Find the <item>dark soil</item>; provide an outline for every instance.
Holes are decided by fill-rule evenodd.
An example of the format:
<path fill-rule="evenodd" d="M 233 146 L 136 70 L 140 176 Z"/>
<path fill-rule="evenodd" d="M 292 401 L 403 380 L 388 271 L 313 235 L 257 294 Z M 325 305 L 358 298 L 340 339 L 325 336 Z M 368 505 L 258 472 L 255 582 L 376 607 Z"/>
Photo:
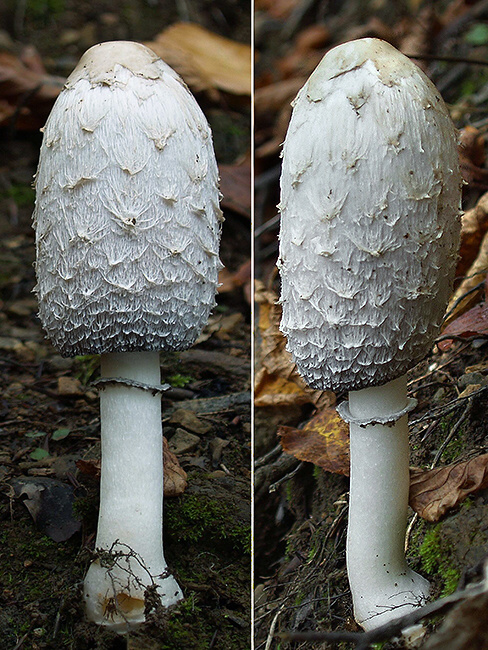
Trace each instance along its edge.
<path fill-rule="evenodd" d="M 169 422 L 176 409 L 192 410 L 209 428 L 193 449 L 178 454 L 180 463 L 188 475 L 188 486 L 183 495 L 165 499 L 164 524 L 165 556 L 184 593 L 184 600 L 169 611 L 154 608 L 147 623 L 125 638 L 85 622 L 81 594 L 82 581 L 93 555 L 98 511 L 98 478 L 78 469 L 76 461 L 95 462 L 99 457 L 99 419 L 97 391 L 91 385 L 98 375 L 98 359 L 92 356 L 63 359 L 43 336 L 33 292 L 35 247 L 31 222 L 34 194 L 31 184 L 36 167 L 41 135 L 33 132 L 17 133 L 14 125 L 0 133 L 0 500 L 0 650 L 74 649 L 246 649 L 250 647 L 250 308 L 241 288 L 221 295 L 204 340 L 186 353 L 161 356 L 162 378 L 174 387 L 163 399 L 163 430 L 170 444 L 178 426 Z M 173 21 L 188 18 L 230 38 L 248 43 L 250 26 L 249 8 L 234 2 L 145 2 L 141 0 L 78 2 L 59 0 L 30 0 L 25 3 L 9 2 L 0 9 L 0 19 L 15 50 L 27 43 L 36 45 L 50 73 L 66 76 L 86 48 L 101 40 L 124 39 L 149 40 Z M 212 123 L 219 163 L 231 163 L 249 148 L 249 108 L 244 100 L 231 108 L 202 95 L 197 98 Z M 221 258 L 229 271 L 236 271 L 250 256 L 250 221 L 228 210 L 223 231 Z M 41 513 L 30 514 L 20 490 L 27 480 L 55 491 L 57 500 L 45 502 Z M 53 540 L 69 527 L 77 530 L 66 541 Z M 64 377 L 76 388 L 70 396 L 58 381 Z M 60 500 L 69 500 L 64 510 Z"/>
<path fill-rule="evenodd" d="M 361 631 L 354 620 L 345 562 L 345 549 L 347 522 L 348 478 L 328 473 L 309 463 L 302 463 L 281 451 L 276 434 L 279 425 L 303 426 L 314 412 L 308 407 L 255 408 L 255 441 L 258 487 L 255 498 L 255 650 L 290 648 L 354 648 L 354 643 L 314 641 L 283 642 L 277 635 L 286 631 Z M 388 3 L 365 3 L 348 0 L 344 2 L 301 3 L 298 8 L 280 19 L 276 11 L 262 9 L 257 24 L 256 45 L 260 53 L 256 77 L 257 87 L 293 80 L 292 73 L 282 73 L 287 56 L 295 50 L 300 34 L 313 26 L 324 26 L 329 33 L 327 45 L 310 53 L 319 59 L 326 50 L 345 40 L 370 36 L 389 39 L 398 47 L 404 37 L 415 36 L 409 53 L 465 57 L 486 54 L 486 42 L 474 48 L 469 30 L 488 19 L 485 4 L 472 2 L 470 20 L 453 18 L 443 26 L 429 10 L 440 15 L 454 3 Z M 466 460 L 488 451 L 488 426 L 486 418 L 488 403 L 488 346 L 484 340 L 466 344 L 458 343 L 446 354 L 433 353 L 409 373 L 411 394 L 419 400 L 418 408 L 410 415 L 411 465 L 428 468 L 455 425 L 459 427 L 436 461 L 436 467 Z M 488 512 L 488 492 L 483 490 L 473 495 L 435 524 L 416 518 L 409 535 L 408 564 L 431 580 L 432 600 L 449 594 L 479 576 L 475 569 L 488 554 L 488 534 L 485 523 Z M 256 167 L 256 226 L 266 224 L 256 246 L 256 275 L 279 295 L 276 268 L 278 223 L 275 206 L 279 200 L 279 154 L 273 150 L 258 156 Z M 487 67 L 433 60 L 421 63 L 450 104 L 458 128 L 474 123 L 485 130 L 487 121 L 486 104 L 476 104 L 475 92 L 486 88 Z M 277 130 L 282 135 L 283 113 L 259 112 L 261 119 L 256 122 L 257 145 L 264 146 Z M 469 209 L 487 188 L 474 184 L 465 189 L 464 208 Z M 466 386 L 477 384 L 482 388 L 469 400 L 458 398 Z M 386 642 L 372 647 L 385 649 L 404 647 L 402 642 Z M 438 618 L 418 647 L 422 647 L 440 622 Z M 468 369 L 477 365 L 477 375 Z M 296 67 L 297 78 L 304 73 Z M 446 406 L 454 400 L 453 411 Z"/>

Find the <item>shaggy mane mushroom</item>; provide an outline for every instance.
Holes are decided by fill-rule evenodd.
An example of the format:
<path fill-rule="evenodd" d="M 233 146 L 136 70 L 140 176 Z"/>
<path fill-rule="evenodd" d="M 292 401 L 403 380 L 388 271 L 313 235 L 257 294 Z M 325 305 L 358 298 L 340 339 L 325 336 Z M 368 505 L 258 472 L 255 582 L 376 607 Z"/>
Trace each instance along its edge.
<path fill-rule="evenodd" d="M 299 370 L 311 387 L 349 393 L 349 402 L 338 407 L 350 425 L 351 463 L 350 501 L 347 549 L 347 565 L 356 619 L 367 631 L 424 603 L 430 589 L 427 581 L 407 567 L 404 550 L 409 484 L 409 463 L 407 414 L 416 403 L 407 397 L 405 373 L 427 354 L 439 330 L 452 285 L 459 243 L 461 178 L 459 170 L 456 133 L 443 99 L 421 70 L 389 44 L 376 39 L 363 39 L 343 44 L 328 52 L 297 96 L 283 150 L 280 249 L 283 316 L 280 325 Z"/>
<path fill-rule="evenodd" d="M 34 216 L 37 250 L 36 270 L 40 320 L 52 343 L 65 356 L 101 354 L 100 394 L 102 454 L 100 510 L 96 544 L 98 558 L 91 564 L 83 586 L 88 618 L 122 632 L 145 620 L 145 609 L 156 598 L 167 607 L 183 597 L 164 560 L 162 536 L 163 473 L 159 351 L 183 350 L 194 342 L 206 322 L 214 303 L 220 265 L 218 254 L 221 214 L 218 203 L 218 173 L 208 124 L 191 93 L 176 73 L 144 45 L 128 42 L 110 42 L 94 46 L 84 54 L 56 102 L 45 127 L 36 182 L 37 199 Z"/>

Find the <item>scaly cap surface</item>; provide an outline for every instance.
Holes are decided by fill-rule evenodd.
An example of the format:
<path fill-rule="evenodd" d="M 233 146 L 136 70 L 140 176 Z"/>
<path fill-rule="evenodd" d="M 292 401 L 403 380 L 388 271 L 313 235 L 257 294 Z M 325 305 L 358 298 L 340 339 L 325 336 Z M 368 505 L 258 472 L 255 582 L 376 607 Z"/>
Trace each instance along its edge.
<path fill-rule="evenodd" d="M 37 250 L 37 288 L 40 319 L 51 341 L 64 355 L 139 350 L 179 350 L 190 346 L 198 336 L 214 304 L 220 266 L 218 255 L 221 215 L 219 207 L 218 175 L 209 126 L 197 103 L 178 75 L 145 46 L 127 41 L 95 45 L 81 59 L 56 102 L 45 127 L 36 182 L 37 199 L 34 215 Z"/>
<path fill-rule="evenodd" d="M 364 39 L 343 44 L 327 53 L 296 98 L 284 146 L 281 185 L 280 266 L 283 314 L 281 328 L 301 374 L 311 386 L 321 389 L 355 390 L 387 382 L 403 374 L 426 354 L 438 332 L 451 289 L 459 242 L 461 178 L 459 170 L 456 133 L 441 95 L 417 66 L 387 43 L 376 39 Z"/>

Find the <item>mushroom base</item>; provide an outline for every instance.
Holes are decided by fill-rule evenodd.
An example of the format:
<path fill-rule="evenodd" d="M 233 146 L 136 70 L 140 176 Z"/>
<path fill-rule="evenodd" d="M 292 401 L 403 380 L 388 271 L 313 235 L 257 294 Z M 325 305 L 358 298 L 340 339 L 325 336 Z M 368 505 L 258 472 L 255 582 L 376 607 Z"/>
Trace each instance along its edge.
<path fill-rule="evenodd" d="M 370 631 L 408 614 L 426 603 L 429 593 L 429 581 L 405 566 L 399 574 L 386 576 L 372 581 L 369 588 L 374 594 L 369 596 L 351 585 L 351 590 L 353 594 L 354 616 L 358 624 L 366 631 Z"/>
<path fill-rule="evenodd" d="M 149 579 L 148 574 L 141 570 L 141 565 L 136 558 L 127 558 L 127 550 L 123 549 L 121 557 L 117 557 L 117 549 L 107 553 L 108 560 L 98 559 L 90 566 L 84 584 L 84 596 L 87 618 L 94 623 L 108 627 L 114 631 L 123 634 L 146 621 L 146 610 L 162 605 L 167 608 L 183 598 L 182 592 L 174 577 L 167 572 Z"/>
<path fill-rule="evenodd" d="M 425 603 L 429 592 L 429 582 L 407 567 L 404 551 L 409 489 L 409 449 L 407 415 L 388 425 L 382 424 L 365 425 L 364 421 L 375 415 L 388 420 L 388 415 L 402 412 L 407 406 L 406 378 L 402 377 L 382 386 L 357 391 L 349 394 L 349 411 L 352 417 L 363 423 L 350 422 L 350 442 L 351 464 L 350 498 L 347 547 L 347 566 L 356 620 L 366 630 L 370 630 L 402 616 Z"/>

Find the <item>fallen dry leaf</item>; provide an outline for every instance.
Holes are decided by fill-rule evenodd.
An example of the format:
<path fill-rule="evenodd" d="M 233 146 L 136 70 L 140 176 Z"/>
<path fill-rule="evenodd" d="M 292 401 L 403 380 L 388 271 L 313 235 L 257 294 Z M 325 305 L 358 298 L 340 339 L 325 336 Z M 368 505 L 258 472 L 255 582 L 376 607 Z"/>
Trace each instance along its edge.
<path fill-rule="evenodd" d="M 165 497 L 172 497 L 181 495 L 185 490 L 187 486 L 187 474 L 181 467 L 176 456 L 170 451 L 168 443 L 165 437 L 163 437 L 163 452 L 164 474 L 164 488 L 163 493 Z"/>
<path fill-rule="evenodd" d="M 485 302 L 483 305 L 478 305 L 462 315 L 454 321 L 450 323 L 448 327 L 443 331 L 443 337 L 449 335 L 465 338 L 469 338 L 477 335 L 484 336 L 488 335 L 488 303 Z M 449 349 L 453 343 L 453 339 L 447 339 L 436 342 L 441 351 L 445 351 Z"/>
<path fill-rule="evenodd" d="M 61 78 L 50 76 L 45 71 L 39 72 L 38 58 L 32 70 L 18 57 L 9 51 L 0 51 L 0 125 L 4 125 L 11 119 L 15 117 L 15 125 L 16 129 L 31 130 L 40 128 L 44 123 L 54 101 L 63 87 L 65 80 Z M 33 57 L 31 50 L 26 60 Z"/>
<path fill-rule="evenodd" d="M 163 437 L 164 482 L 163 493 L 165 497 L 178 496 L 184 492 L 187 486 L 187 474 L 180 466 L 177 458 L 169 449 L 168 443 L 165 437 Z M 97 459 L 79 460 L 75 464 L 82 473 L 91 476 L 96 479 L 100 479 L 101 469 L 101 462 Z"/>
<path fill-rule="evenodd" d="M 411 477 L 409 503 L 413 510 L 419 514 L 422 518 L 432 522 L 438 521 L 448 510 L 460 504 L 466 497 L 475 492 L 488 487 L 488 454 L 484 454 L 475 458 L 451 465 L 426 471 L 411 467 Z"/>
<path fill-rule="evenodd" d="M 323 407 L 333 404 L 335 400 L 333 393 L 310 389 L 299 374 L 289 352 L 285 351 L 286 341 L 279 329 L 279 325 L 281 317 L 281 308 L 277 303 L 277 296 L 273 291 L 266 289 L 262 282 L 256 280 L 255 293 L 255 300 L 259 307 L 259 318 L 258 322 L 259 336 L 259 346 L 258 353 L 260 370 L 256 373 L 255 382 L 255 398 L 254 402 L 256 406 L 302 405 L 308 403 Z"/>
<path fill-rule="evenodd" d="M 488 191 L 479 198 L 475 207 L 465 212 L 462 217 L 460 259 L 456 271 L 456 276 L 459 277 L 466 275 L 469 268 L 476 258 L 479 252 L 481 243 L 485 234 L 488 230 Z"/>
<path fill-rule="evenodd" d="M 484 136 L 474 127 L 468 126 L 461 130 L 459 148 L 460 168 L 463 179 L 472 187 L 487 189 L 488 185 L 488 170 L 483 168 L 485 157 Z"/>
<path fill-rule="evenodd" d="M 303 77 L 284 80 L 256 89 L 254 96 L 254 102 L 256 117 L 262 122 L 271 117 L 285 105 L 289 105 L 296 96 L 298 92 L 305 82 L 307 77 Z"/>
<path fill-rule="evenodd" d="M 488 650 L 488 619 L 486 615 L 488 608 L 488 592 L 466 598 L 454 607 L 438 630 L 436 630 L 423 646 L 425 650 Z"/>
<path fill-rule="evenodd" d="M 483 304 L 474 307 L 449 323 L 442 333 L 442 339 L 436 343 L 441 351 L 447 351 L 451 346 L 454 340 L 443 338 L 449 335 L 465 338 L 481 335 L 487 336 L 488 332 L 488 275 L 485 281 L 485 300 Z"/>
<path fill-rule="evenodd" d="M 224 209 L 230 209 L 245 217 L 251 218 L 251 172 L 250 161 L 243 164 L 231 165 L 219 165 L 220 181 L 220 190 L 223 196 L 221 204 Z"/>
<path fill-rule="evenodd" d="M 459 139 L 460 157 L 466 159 L 471 163 L 479 167 L 483 166 L 485 162 L 485 148 L 484 135 L 475 126 L 468 125 L 459 131 Z"/>
<path fill-rule="evenodd" d="M 244 316 L 239 312 L 235 312 L 230 314 L 225 315 L 221 313 L 213 314 L 209 317 L 206 325 L 196 341 L 196 345 L 209 340 L 213 335 L 223 340 L 229 340 L 231 335 L 235 332 L 236 328 L 240 326 L 244 320 Z"/>
<path fill-rule="evenodd" d="M 80 471 L 81 473 L 94 478 L 99 479 L 101 474 L 101 461 L 97 459 L 83 460 L 76 460 L 76 466 Z"/>
<path fill-rule="evenodd" d="M 275 375 L 270 375 L 266 369 L 262 368 L 256 372 L 254 384 L 254 391 L 255 397 L 254 402 L 257 407 L 270 406 L 280 406 L 284 407 L 293 405 L 297 406 L 306 404 L 312 401 L 302 386 L 292 381 L 287 380 Z"/>
<path fill-rule="evenodd" d="M 488 265 L 488 231 L 484 236 L 477 257 L 469 269 L 465 278 L 456 290 L 450 300 L 447 310 L 448 316 L 445 321 L 446 326 L 465 312 L 478 302 L 483 293 L 482 288 L 474 290 L 486 277 Z"/>
<path fill-rule="evenodd" d="M 75 533 L 81 529 L 81 522 L 73 512 L 73 505 L 75 501 L 74 491 L 71 485 L 55 479 L 47 478 L 19 477 L 12 482 L 15 493 L 23 502 L 36 524 L 39 530 L 47 535 L 56 542 L 62 542 L 67 540 Z"/>
<path fill-rule="evenodd" d="M 420 55 L 429 53 L 431 49 L 433 40 L 436 36 L 440 27 L 438 20 L 437 13 L 433 5 L 428 4 L 416 12 L 414 17 L 405 17 L 408 25 L 405 25 L 403 34 L 399 40 L 398 46 L 400 51 L 408 55 Z M 421 68 L 426 68 L 426 62 L 419 60 L 414 61 Z"/>
<path fill-rule="evenodd" d="M 266 10 L 271 17 L 279 20 L 283 20 L 289 17 L 293 11 L 301 4 L 301 0 L 259 0 L 255 8 L 261 10 Z"/>
<path fill-rule="evenodd" d="M 277 61 L 276 65 L 282 77 L 287 78 L 299 76 L 303 77 L 308 77 L 319 63 L 324 54 L 324 47 L 331 37 L 330 30 L 324 25 L 319 25 L 315 24 L 306 28 L 298 34 L 293 47 L 281 58 Z"/>
<path fill-rule="evenodd" d="M 84 392 L 83 387 L 80 380 L 74 377 L 62 376 L 58 378 L 57 385 L 57 391 L 59 395 L 64 396 L 70 396 L 74 397 L 78 396 L 82 396 Z"/>
<path fill-rule="evenodd" d="M 301 429 L 283 426 L 278 429 L 281 445 L 284 451 L 303 461 L 311 462 L 327 471 L 348 476 L 349 472 L 349 427 L 340 417 L 335 408 L 324 408 Z"/>
<path fill-rule="evenodd" d="M 181 75 L 187 84 L 195 91 L 209 91 L 217 89 L 238 95 L 251 95 L 251 48 L 247 45 L 236 42 L 211 32 L 197 24 L 180 22 L 170 26 L 156 37 L 154 41 L 145 43 L 150 48 Z"/>
<path fill-rule="evenodd" d="M 245 287 L 250 284 L 251 278 L 251 260 L 248 260 L 242 264 L 236 272 L 231 272 L 226 268 L 224 267 L 219 274 L 219 285 L 218 289 L 219 293 L 226 293 L 234 290 L 240 287 Z"/>
<path fill-rule="evenodd" d="M 297 35 L 295 42 L 296 49 L 303 52 L 319 48 L 323 48 L 332 36 L 329 28 L 324 24 L 314 24 L 303 28 Z"/>

